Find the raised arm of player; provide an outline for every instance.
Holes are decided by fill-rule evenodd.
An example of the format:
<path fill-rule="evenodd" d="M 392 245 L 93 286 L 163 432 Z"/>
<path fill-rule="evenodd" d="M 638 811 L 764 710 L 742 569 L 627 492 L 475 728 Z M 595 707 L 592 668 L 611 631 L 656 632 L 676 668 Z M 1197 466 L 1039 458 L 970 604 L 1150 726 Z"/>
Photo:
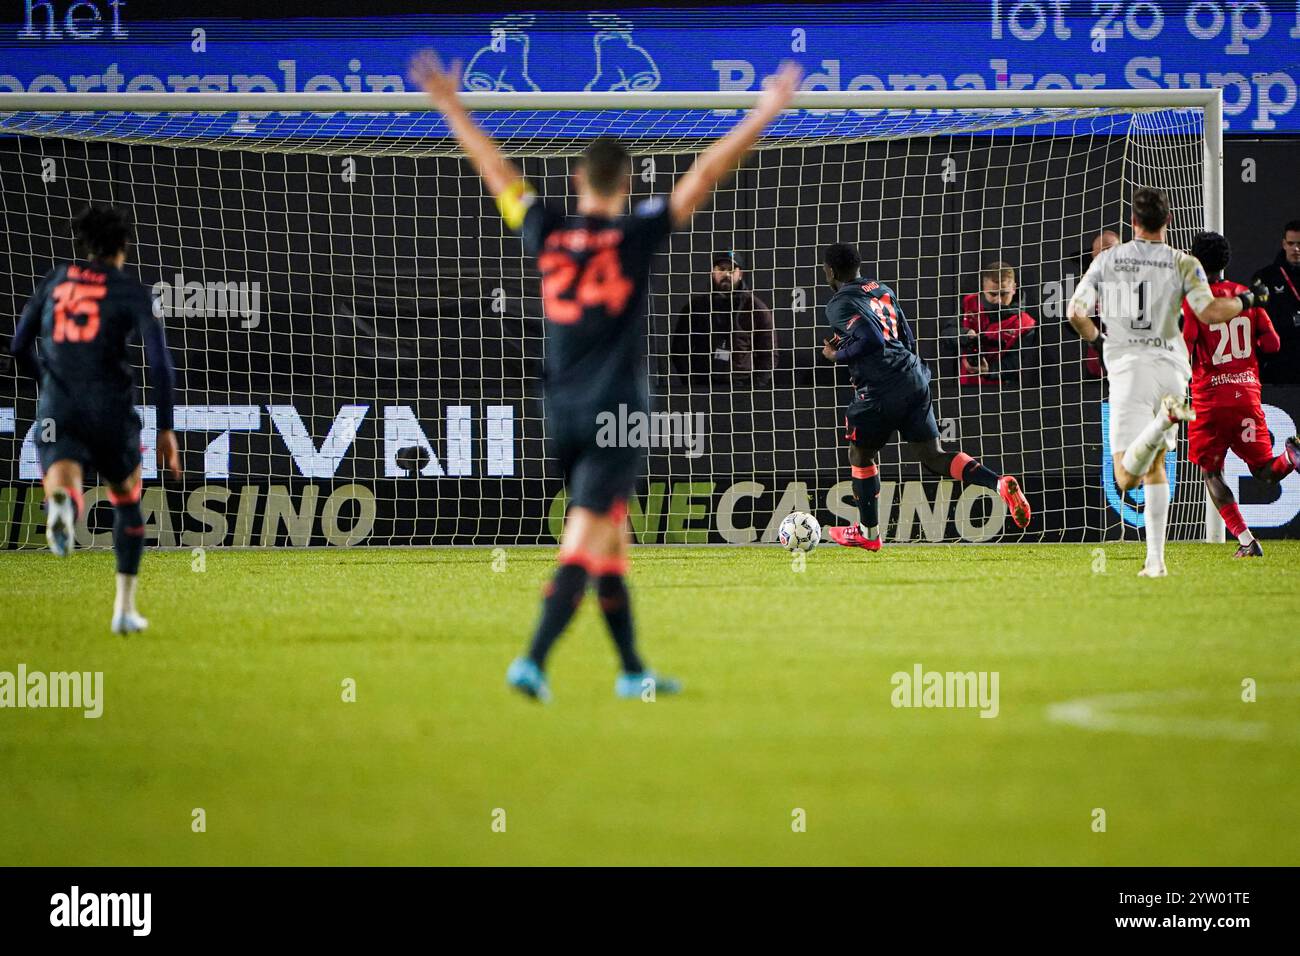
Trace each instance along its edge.
<path fill-rule="evenodd" d="M 797 90 L 802 74 L 801 68 L 793 62 L 787 62 L 774 74 L 765 80 L 765 89 L 756 105 L 734 129 L 703 152 L 675 185 L 669 201 L 670 213 L 675 227 L 682 228 L 688 224 L 693 214 L 706 200 L 717 184 L 732 171 L 773 119 L 787 106 Z"/>
<path fill-rule="evenodd" d="M 427 50 L 419 53 L 411 60 L 410 78 L 428 93 L 433 105 L 444 117 L 450 130 L 465 151 L 469 160 L 498 204 L 508 225 L 517 229 L 523 217 L 522 198 L 527 187 L 517 167 L 503 155 L 495 143 L 473 120 L 460 101 L 459 93 L 462 64 L 458 59 L 446 68 L 435 51 Z"/>

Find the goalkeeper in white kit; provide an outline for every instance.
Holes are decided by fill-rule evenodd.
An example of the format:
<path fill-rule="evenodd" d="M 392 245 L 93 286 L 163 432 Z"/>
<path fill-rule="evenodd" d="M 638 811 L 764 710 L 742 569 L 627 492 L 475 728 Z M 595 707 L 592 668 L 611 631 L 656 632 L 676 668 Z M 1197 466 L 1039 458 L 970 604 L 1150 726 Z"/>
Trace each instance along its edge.
<path fill-rule="evenodd" d="M 1139 188 L 1132 197 L 1133 240 L 1104 250 L 1093 262 L 1070 300 L 1068 315 L 1073 329 L 1101 353 L 1110 384 L 1109 434 L 1116 483 L 1122 491 L 1145 486 L 1144 523 L 1147 553 L 1141 577 L 1165 577 L 1164 549 L 1170 499 L 1163 454 L 1176 446 L 1177 425 L 1196 416 L 1185 396 L 1192 371 L 1179 323 L 1184 297 L 1199 321 L 1208 325 L 1226 322 L 1254 305 L 1257 292 L 1249 291 L 1230 298 L 1215 298 L 1203 268 L 1196 258 L 1168 245 L 1164 239 L 1171 216 L 1167 196 L 1156 188 Z M 1090 318 L 1099 302 L 1102 325 L 1100 332 Z"/>

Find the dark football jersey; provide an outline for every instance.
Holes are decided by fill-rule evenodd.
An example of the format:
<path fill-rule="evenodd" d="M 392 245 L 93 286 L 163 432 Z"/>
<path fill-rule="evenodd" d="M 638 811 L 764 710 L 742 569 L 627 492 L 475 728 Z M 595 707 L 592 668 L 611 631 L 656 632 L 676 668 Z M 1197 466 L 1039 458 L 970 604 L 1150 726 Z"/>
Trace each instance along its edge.
<path fill-rule="evenodd" d="M 542 276 L 543 310 L 546 322 L 545 391 L 549 404 L 605 410 L 621 403 L 643 410 L 648 407 L 648 383 L 645 350 L 647 334 L 647 300 L 651 260 L 672 229 L 667 200 L 657 197 L 641 203 L 631 215 L 613 219 L 568 215 L 537 200 L 526 212 L 521 232 L 525 250 L 536 257 Z"/>
<path fill-rule="evenodd" d="M 841 286 L 835 293 L 826 307 L 827 319 L 836 337 L 835 341 L 840 361 L 847 365 L 855 389 L 865 389 L 871 394 L 899 389 L 914 390 L 929 381 L 928 370 L 915 351 L 915 341 L 909 325 L 890 288 L 876 281 L 859 277 Z"/>
<path fill-rule="evenodd" d="M 135 380 L 127 346 L 137 339 L 145 344 L 160 430 L 172 429 L 172 366 L 161 324 L 148 289 L 136 278 L 103 263 L 73 262 L 56 266 L 41 282 L 22 313 L 12 344 L 12 353 L 28 367 L 34 362 L 42 385 L 42 402 L 64 408 L 110 404 L 133 405 L 135 400 Z"/>

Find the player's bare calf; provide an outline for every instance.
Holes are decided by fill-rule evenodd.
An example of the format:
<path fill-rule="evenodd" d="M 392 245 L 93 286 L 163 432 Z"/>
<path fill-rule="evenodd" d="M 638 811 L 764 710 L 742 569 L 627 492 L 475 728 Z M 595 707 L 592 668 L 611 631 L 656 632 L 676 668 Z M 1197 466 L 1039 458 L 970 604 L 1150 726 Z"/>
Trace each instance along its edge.
<path fill-rule="evenodd" d="M 51 552 L 60 557 L 65 557 L 71 554 L 75 547 L 75 529 L 77 513 L 72 497 L 66 489 L 56 489 L 48 498 L 46 503 L 47 517 L 46 536 Z"/>
<path fill-rule="evenodd" d="M 51 552 L 60 557 L 67 557 L 75 548 L 75 526 L 82 508 L 82 469 L 78 462 L 67 460 L 51 462 L 43 477 L 43 486 L 45 491 L 47 520 L 46 536 Z"/>

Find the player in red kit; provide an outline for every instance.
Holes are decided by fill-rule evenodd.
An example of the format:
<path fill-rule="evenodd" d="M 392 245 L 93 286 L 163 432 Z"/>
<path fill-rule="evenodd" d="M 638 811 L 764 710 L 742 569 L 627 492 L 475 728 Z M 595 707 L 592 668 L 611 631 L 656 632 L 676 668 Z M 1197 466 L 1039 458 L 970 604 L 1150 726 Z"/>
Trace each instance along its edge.
<path fill-rule="evenodd" d="M 1195 415 L 1189 426 L 1189 458 L 1203 470 L 1206 489 L 1229 530 L 1240 542 L 1235 557 L 1262 557 L 1263 550 L 1246 525 L 1235 500 L 1222 475 L 1226 453 L 1230 448 L 1245 462 L 1256 479 L 1278 483 L 1300 467 L 1300 440 L 1292 436 L 1286 440 L 1283 454 L 1275 456 L 1261 404 L 1258 353 L 1272 354 L 1280 348 L 1280 339 L 1263 307 L 1249 308 L 1228 322 L 1210 326 L 1198 322 L 1185 301 L 1183 332 L 1193 370 L 1191 385 Z M 1248 289 L 1223 277 L 1231 255 L 1228 240 L 1218 233 L 1206 232 L 1197 236 L 1190 251 L 1204 266 L 1215 297 L 1234 297 Z"/>

